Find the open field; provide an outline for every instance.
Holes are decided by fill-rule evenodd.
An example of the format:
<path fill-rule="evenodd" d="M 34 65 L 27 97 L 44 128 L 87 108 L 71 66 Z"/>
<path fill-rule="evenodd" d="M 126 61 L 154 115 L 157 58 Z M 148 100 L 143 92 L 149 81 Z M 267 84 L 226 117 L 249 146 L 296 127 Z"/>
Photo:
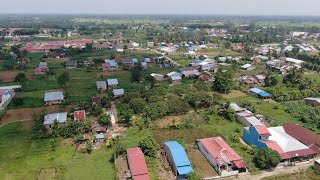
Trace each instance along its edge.
<path fill-rule="evenodd" d="M 6 83 L 12 82 L 14 81 L 17 74 L 22 73 L 24 72 L 22 71 L 0 71 L 0 84 L 1 82 Z M 27 77 L 29 80 L 33 78 L 30 76 Z"/>
<path fill-rule="evenodd" d="M 56 139 L 57 146 L 54 151 L 51 150 L 50 143 L 51 139 L 33 140 L 30 137 L 30 131 L 21 131 L 21 122 L 17 123 L 11 123 L 0 128 L 0 149 L 1 153 L 0 158 L 0 179 L 33 179 L 45 177 L 45 179 L 104 179 L 107 177 L 115 177 L 114 165 L 109 161 L 112 156 L 112 151 L 109 149 L 99 151 L 95 151 L 90 154 L 83 154 L 75 151 L 74 147 L 66 140 Z"/>

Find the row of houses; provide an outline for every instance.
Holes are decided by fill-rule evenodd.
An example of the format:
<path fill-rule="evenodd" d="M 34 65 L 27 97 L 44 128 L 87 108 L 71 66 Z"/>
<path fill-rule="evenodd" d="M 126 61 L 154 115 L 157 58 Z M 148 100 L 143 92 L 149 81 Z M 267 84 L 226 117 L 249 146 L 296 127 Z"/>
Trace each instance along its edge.
<path fill-rule="evenodd" d="M 96 83 L 96 87 L 98 91 L 103 91 L 108 90 L 106 89 L 112 90 L 114 97 L 119 97 L 123 96 L 125 92 L 124 93 L 124 89 L 116 89 L 116 88 L 118 85 L 119 84 L 118 79 L 114 78 L 116 79 L 107 79 L 107 81 L 97 81 Z"/>
<path fill-rule="evenodd" d="M 243 108 L 239 106 L 235 103 L 230 103 L 229 107 L 235 111 L 237 120 L 239 121 L 247 127 L 255 126 L 258 125 L 262 125 L 263 123 L 250 111 L 245 108 Z"/>
<path fill-rule="evenodd" d="M 279 59 L 274 59 L 266 62 L 267 68 L 268 68 L 274 71 L 278 72 L 282 74 L 284 74 L 293 69 L 301 69 L 304 63 L 304 61 L 292 58 L 282 57 Z"/>
<path fill-rule="evenodd" d="M 241 83 L 246 84 L 259 84 L 264 82 L 266 77 L 268 76 L 264 74 L 256 74 L 258 75 L 250 76 L 242 76 L 238 77 L 238 81 Z"/>

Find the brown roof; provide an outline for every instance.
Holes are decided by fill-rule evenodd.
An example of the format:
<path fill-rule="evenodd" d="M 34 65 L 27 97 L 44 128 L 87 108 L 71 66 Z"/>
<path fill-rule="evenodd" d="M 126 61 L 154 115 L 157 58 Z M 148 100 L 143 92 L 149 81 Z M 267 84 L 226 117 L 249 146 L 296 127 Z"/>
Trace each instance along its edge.
<path fill-rule="evenodd" d="M 309 147 L 314 151 L 318 153 L 320 153 L 320 136 L 313 132 L 299 125 L 292 123 L 287 123 L 283 125 L 283 127 L 286 133 L 288 134 L 302 143 Z"/>

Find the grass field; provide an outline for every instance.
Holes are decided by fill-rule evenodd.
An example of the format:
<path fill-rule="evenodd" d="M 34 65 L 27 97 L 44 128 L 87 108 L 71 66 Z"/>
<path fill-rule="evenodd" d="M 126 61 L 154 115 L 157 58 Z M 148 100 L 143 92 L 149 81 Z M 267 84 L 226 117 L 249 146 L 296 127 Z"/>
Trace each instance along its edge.
<path fill-rule="evenodd" d="M 11 123 L 0 128 L 0 152 L 1 150 L 0 159 L 0 179 L 34 179 L 44 177 L 44 179 L 106 179 L 106 177 L 115 177 L 115 171 L 112 163 L 109 161 L 112 157 L 112 153 L 111 149 L 106 149 L 99 151 L 95 151 L 90 154 L 83 154 L 75 151 L 75 147 L 70 144 L 70 140 L 57 140 L 57 146 L 54 151 L 51 150 L 50 139 L 36 140 L 31 140 L 31 132 L 21 130 L 22 126 L 21 123 Z"/>

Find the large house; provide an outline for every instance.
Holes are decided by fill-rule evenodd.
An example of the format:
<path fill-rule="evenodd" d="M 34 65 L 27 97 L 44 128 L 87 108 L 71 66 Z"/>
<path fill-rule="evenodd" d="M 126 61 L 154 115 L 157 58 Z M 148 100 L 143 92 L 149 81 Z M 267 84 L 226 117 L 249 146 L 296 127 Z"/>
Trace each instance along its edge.
<path fill-rule="evenodd" d="M 45 105 L 61 104 L 62 103 L 65 101 L 65 96 L 64 98 L 63 92 L 59 91 L 55 91 L 57 92 L 46 92 L 44 97 L 44 101 Z"/>
<path fill-rule="evenodd" d="M 193 171 L 191 164 L 187 155 L 182 145 L 180 144 L 176 141 L 170 141 L 163 144 L 165 144 L 164 149 L 166 153 L 166 157 L 171 167 L 173 172 L 177 178 L 179 180 L 185 180 L 187 175 Z"/>
<path fill-rule="evenodd" d="M 134 147 L 136 148 L 128 148 L 127 151 L 127 158 L 131 175 L 133 180 L 149 180 L 150 178 L 149 176 L 147 167 L 143 152 L 141 150 L 139 147 Z"/>
<path fill-rule="evenodd" d="M 65 122 L 67 119 L 67 112 L 63 112 L 61 113 L 57 113 L 49 114 L 45 116 L 44 115 L 44 120 L 43 125 L 48 129 L 52 128 L 53 126 L 54 128 L 55 123 L 61 124 Z"/>
<path fill-rule="evenodd" d="M 209 162 L 211 164 L 221 177 L 233 176 L 238 174 L 240 172 L 247 172 L 246 164 L 239 154 L 236 153 L 222 138 L 223 137 L 212 137 L 210 138 L 202 139 L 198 140 L 198 145 L 199 149 Z"/>
<path fill-rule="evenodd" d="M 280 156 L 282 160 L 281 164 L 285 165 L 289 165 L 289 163 L 293 164 L 297 161 L 308 160 L 317 153 L 293 137 L 288 134 L 282 126 L 268 128 L 264 125 L 256 125 L 258 126 L 246 127 L 244 131 L 243 136 L 244 141 L 250 145 L 255 145 L 258 149 L 265 148 L 269 148 L 277 151 Z"/>

